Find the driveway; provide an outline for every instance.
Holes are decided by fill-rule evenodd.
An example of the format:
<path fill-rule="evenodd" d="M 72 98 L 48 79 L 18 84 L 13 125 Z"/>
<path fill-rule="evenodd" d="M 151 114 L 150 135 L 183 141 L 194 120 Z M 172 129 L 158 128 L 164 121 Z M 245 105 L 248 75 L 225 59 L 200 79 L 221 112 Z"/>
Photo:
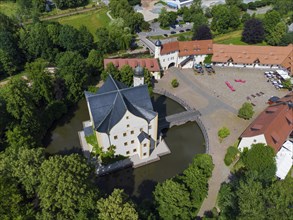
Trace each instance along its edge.
<path fill-rule="evenodd" d="M 254 118 L 266 107 L 266 102 L 270 96 L 275 95 L 281 97 L 288 92 L 277 90 L 269 83 L 267 83 L 262 70 L 230 68 L 220 68 L 215 67 L 216 74 L 210 75 L 206 74 L 202 75 L 195 75 L 194 71 L 190 69 L 186 69 L 182 70 L 177 68 L 172 68 L 166 71 L 165 74 L 154 87 L 160 89 L 164 89 L 180 98 L 201 112 L 201 119 L 208 133 L 210 146 L 209 153 L 212 156 L 215 166 L 212 177 L 209 181 L 209 187 L 208 196 L 204 201 L 198 215 L 203 216 L 204 212 L 210 210 L 216 206 L 216 199 L 222 182 L 227 181 L 230 174 L 230 169 L 224 163 L 224 158 L 227 148 L 235 143 L 241 134 L 251 122 L 253 119 L 249 120 L 244 120 L 237 117 L 238 110 L 246 100 L 247 96 L 261 92 L 265 94 L 251 98 L 255 104 L 255 113 Z M 223 142 L 219 142 L 217 134 L 218 130 L 224 126 L 228 127 L 231 133 Z M 233 92 L 226 86 L 225 81 L 229 81 L 237 91 Z M 180 85 L 176 88 L 172 88 L 171 82 L 175 77 Z M 243 79 L 246 83 L 236 83 L 233 79 Z"/>

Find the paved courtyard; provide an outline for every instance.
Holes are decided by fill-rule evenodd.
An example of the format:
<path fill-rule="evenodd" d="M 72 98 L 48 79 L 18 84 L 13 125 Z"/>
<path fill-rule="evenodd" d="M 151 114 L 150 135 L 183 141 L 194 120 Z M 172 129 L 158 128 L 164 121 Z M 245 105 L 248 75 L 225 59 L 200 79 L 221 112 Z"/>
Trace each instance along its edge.
<path fill-rule="evenodd" d="M 187 102 L 190 106 L 195 108 L 201 112 L 201 119 L 206 128 L 209 138 L 210 147 L 208 152 L 213 158 L 215 166 L 212 177 L 209 182 L 209 189 L 208 196 L 204 201 L 198 215 L 203 216 L 204 212 L 212 209 L 216 204 L 217 194 L 220 188 L 222 182 L 225 182 L 230 174 L 230 169 L 226 167 L 223 161 L 227 148 L 235 143 L 240 135 L 253 119 L 249 120 L 244 120 L 237 117 L 238 110 L 243 103 L 247 101 L 248 96 L 255 105 L 254 110 L 255 110 L 254 119 L 266 106 L 267 101 L 271 96 L 275 96 L 283 97 L 288 91 L 276 90 L 271 83 L 267 82 L 262 70 L 254 69 L 223 68 L 219 67 L 215 67 L 215 74 L 209 75 L 205 72 L 204 75 L 195 74 L 193 70 L 189 69 L 182 70 L 177 68 L 172 68 L 166 71 L 165 74 L 154 87 L 160 89 L 164 89 Z M 217 136 L 218 130 L 224 126 L 228 127 L 231 132 L 230 136 L 220 143 Z M 175 77 L 179 82 L 179 88 L 172 88 L 171 82 Z M 224 82 L 229 81 L 231 85 L 236 89 L 233 93 Z M 245 80 L 246 83 L 234 82 L 239 79 Z M 258 96 L 255 94 L 263 91 L 264 95 Z M 254 99 L 251 95 L 255 95 Z"/>

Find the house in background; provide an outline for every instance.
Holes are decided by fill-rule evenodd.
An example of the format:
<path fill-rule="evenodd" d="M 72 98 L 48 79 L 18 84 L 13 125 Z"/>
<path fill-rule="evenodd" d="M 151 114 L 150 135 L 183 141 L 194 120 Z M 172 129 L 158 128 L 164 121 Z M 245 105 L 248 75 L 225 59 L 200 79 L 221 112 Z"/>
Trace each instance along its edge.
<path fill-rule="evenodd" d="M 113 79 L 111 75 L 109 75 L 102 87 L 95 93 L 85 92 L 86 99 L 89 111 L 91 125 L 96 136 L 99 146 L 104 152 L 108 151 L 110 146 L 112 145 L 116 146 L 115 155 L 132 156 L 137 154 L 141 160 L 149 157 L 152 151 L 156 148 L 158 128 L 158 113 L 154 111 L 148 91 L 147 85 L 141 84 L 141 75 L 134 74 L 134 81 L 137 80 L 137 86 L 130 88 L 119 82 Z M 137 77 L 140 79 L 135 79 Z"/>
<path fill-rule="evenodd" d="M 207 55 L 213 54 L 213 45 L 212 40 L 178 41 L 171 42 L 163 44 L 158 39 L 155 43 L 155 58 L 159 59 L 161 67 L 165 70 L 173 66 L 183 68 L 193 68 L 195 64 L 203 63 Z"/>
<path fill-rule="evenodd" d="M 293 130 L 293 92 L 290 92 L 285 96 L 269 106 L 253 121 L 241 135 L 241 140 L 238 147 L 241 152 L 245 148 L 251 148 L 251 144 L 262 143 L 272 147 L 277 155 L 276 157 L 277 167 L 277 173 L 278 177 L 282 179 L 286 170 L 288 173 L 292 165 L 292 142 L 288 140 L 292 134 Z M 288 162 L 288 158 L 290 158 L 290 162 Z"/>
<path fill-rule="evenodd" d="M 157 80 L 161 78 L 160 70 L 160 66 L 158 60 L 153 58 L 130 58 L 124 59 L 120 58 L 116 59 L 115 58 L 111 59 L 104 59 L 104 68 L 106 68 L 108 64 L 109 63 L 113 63 L 113 64 L 116 68 L 121 69 L 124 65 L 128 65 L 132 67 L 134 69 L 138 66 L 140 66 L 149 70 L 152 76 Z"/>
<path fill-rule="evenodd" d="M 287 70 L 293 74 L 293 45 L 291 44 L 287 46 L 264 46 L 242 45 L 231 45 L 217 44 L 213 44 L 213 52 L 212 61 L 215 65 L 224 66 L 244 67 L 249 68 L 283 68 Z"/>

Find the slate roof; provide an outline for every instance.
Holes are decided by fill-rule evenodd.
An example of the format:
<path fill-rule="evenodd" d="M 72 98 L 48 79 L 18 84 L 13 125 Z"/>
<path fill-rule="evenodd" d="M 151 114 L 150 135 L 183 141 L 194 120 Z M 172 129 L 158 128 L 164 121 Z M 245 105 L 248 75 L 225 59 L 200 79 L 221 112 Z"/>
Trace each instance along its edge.
<path fill-rule="evenodd" d="M 96 93 L 85 92 L 85 96 L 87 100 L 89 108 L 90 113 L 92 117 L 94 128 L 97 132 L 109 133 L 112 128 L 121 120 L 127 110 L 133 114 L 139 117 L 143 118 L 149 122 L 156 117 L 157 113 L 153 111 L 153 107 L 151 101 L 148 91 L 147 85 L 142 85 L 128 88 L 126 85 L 113 79 L 111 75 L 109 75 L 104 84 Z"/>
<path fill-rule="evenodd" d="M 149 140 L 150 139 L 148 134 L 143 131 L 138 135 L 138 139 L 140 143 L 142 143 L 144 139 L 148 139 Z"/>

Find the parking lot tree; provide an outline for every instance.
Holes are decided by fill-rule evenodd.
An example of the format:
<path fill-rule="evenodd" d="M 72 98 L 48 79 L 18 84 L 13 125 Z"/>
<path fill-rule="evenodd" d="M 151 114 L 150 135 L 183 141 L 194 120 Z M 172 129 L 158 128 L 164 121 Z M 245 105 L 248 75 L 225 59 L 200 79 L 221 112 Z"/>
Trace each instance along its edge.
<path fill-rule="evenodd" d="M 177 182 L 172 179 L 168 179 L 162 183 L 157 184 L 153 193 L 156 206 L 159 214 L 162 219 L 193 219 L 192 211 L 193 205 L 190 199 L 190 194 L 188 190 L 184 185 Z"/>
<path fill-rule="evenodd" d="M 238 113 L 238 117 L 248 120 L 248 119 L 252 118 L 252 117 L 254 113 L 253 107 L 251 103 L 245 102 L 239 110 Z"/>
<path fill-rule="evenodd" d="M 126 219 L 131 220 L 137 220 L 138 218 L 138 214 L 136 210 L 135 209 L 134 204 L 128 201 L 128 197 L 124 192 L 123 190 L 119 189 L 114 189 L 114 190 L 111 195 L 110 195 L 106 198 L 101 198 L 97 203 L 97 208 L 99 211 L 98 218 L 102 220 L 109 220 L 111 219 L 122 220 Z"/>
<path fill-rule="evenodd" d="M 172 87 L 175 88 L 179 86 L 179 83 L 177 79 L 175 77 L 171 82 Z"/>
<path fill-rule="evenodd" d="M 288 80 L 284 80 L 282 83 L 282 84 L 286 90 L 287 89 L 290 90 L 291 89 L 292 91 L 292 84 L 291 79 L 286 79 Z"/>
<path fill-rule="evenodd" d="M 260 43 L 264 40 L 265 36 L 263 25 L 261 20 L 255 18 L 251 18 L 245 22 L 241 40 L 249 44 L 253 44 Z"/>
<path fill-rule="evenodd" d="M 205 40 L 212 39 L 212 34 L 210 28 L 206 25 L 201 25 L 201 27 L 200 25 L 194 33 L 194 36 L 191 38 L 194 40 Z"/>
<path fill-rule="evenodd" d="M 85 158 L 77 154 L 70 154 L 72 155 L 62 156 L 58 155 L 52 156 L 43 162 L 40 168 L 40 184 L 38 188 L 38 196 L 40 203 L 41 212 L 39 217 L 42 219 L 73 219 L 79 216 L 84 216 L 84 219 L 88 219 L 87 214 L 94 214 L 96 209 L 96 204 L 98 193 L 96 189 L 93 185 L 93 181 L 94 169 L 87 163 Z"/>
<path fill-rule="evenodd" d="M 164 8 L 163 8 L 159 16 L 158 21 L 160 22 L 160 26 L 164 28 L 171 26 L 169 25 L 175 24 L 175 22 L 177 18 L 177 14 L 174 12 L 166 12 L 168 11 Z"/>
<path fill-rule="evenodd" d="M 229 136 L 230 135 L 230 131 L 227 127 L 223 127 L 219 129 L 218 132 L 218 136 L 220 140 L 220 142 L 225 138 Z"/>

